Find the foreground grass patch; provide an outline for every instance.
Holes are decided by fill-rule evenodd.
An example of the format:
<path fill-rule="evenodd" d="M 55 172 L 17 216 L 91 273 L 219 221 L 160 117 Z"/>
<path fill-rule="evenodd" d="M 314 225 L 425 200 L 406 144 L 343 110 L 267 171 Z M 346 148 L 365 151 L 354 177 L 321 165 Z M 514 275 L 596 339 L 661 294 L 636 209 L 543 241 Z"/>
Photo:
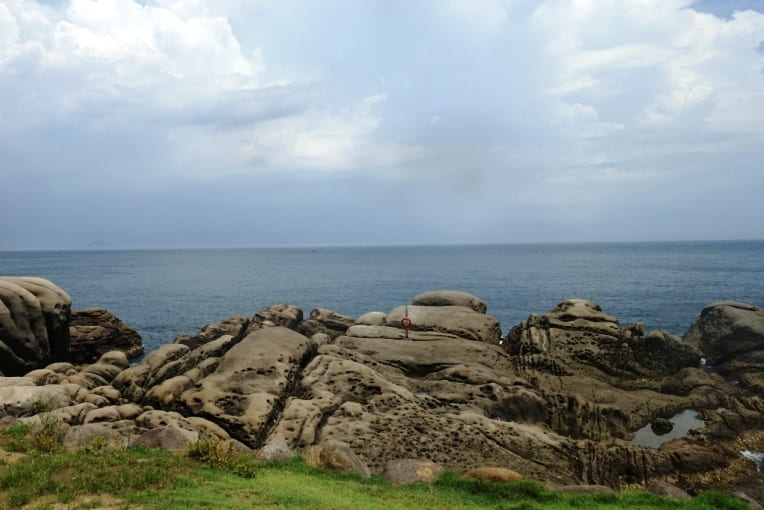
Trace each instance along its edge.
<path fill-rule="evenodd" d="M 645 492 L 625 492 L 621 494 L 563 495 L 553 493 L 537 482 L 491 483 L 462 479 L 453 472 L 445 472 L 435 483 L 395 486 L 379 478 L 364 479 L 310 468 L 297 460 L 273 466 L 259 466 L 253 478 L 244 478 L 214 467 L 199 468 L 192 477 L 180 478 L 174 487 L 158 492 L 152 490 L 136 492 L 123 496 L 126 501 L 146 508 L 163 510 L 180 509 L 224 508 L 231 509 L 355 510 L 361 508 L 371 510 L 428 510 L 434 508 L 449 510 L 538 510 L 613 509 L 651 510 L 658 509 L 706 510 L 744 510 L 748 506 L 722 493 L 708 493 L 686 502 L 673 501 Z"/>
<path fill-rule="evenodd" d="M 4 496 L 0 502 L 0 507 L 17 507 L 44 496 L 54 495 L 59 502 L 67 503 L 82 495 L 117 494 L 127 491 L 144 491 L 148 489 L 163 489 L 173 485 L 175 476 L 192 471 L 193 467 L 176 455 L 164 451 L 139 449 L 123 450 L 102 450 L 96 451 L 83 449 L 73 452 L 63 452 L 51 453 L 33 452 L 15 463 L 0 467 L 0 490 Z"/>
<path fill-rule="evenodd" d="M 0 508 L 16 508 L 25 504 L 29 508 L 82 508 L 85 501 L 95 504 L 106 495 L 117 496 L 119 508 L 170 510 L 220 509 L 351 510 L 422 510 L 435 508 L 447 510 L 504 510 L 645 509 L 741 510 L 749 507 L 724 494 L 709 492 L 687 502 L 672 501 L 644 492 L 626 492 L 622 494 L 556 495 L 537 482 L 493 483 L 462 479 L 454 472 L 445 472 L 435 483 L 395 486 L 379 478 L 364 479 L 310 468 L 297 460 L 271 466 L 258 465 L 251 457 L 233 454 L 230 450 L 219 450 L 215 444 L 197 444 L 183 456 L 160 450 L 88 448 L 72 452 L 43 453 L 34 451 L 15 463 L 0 466 Z"/>

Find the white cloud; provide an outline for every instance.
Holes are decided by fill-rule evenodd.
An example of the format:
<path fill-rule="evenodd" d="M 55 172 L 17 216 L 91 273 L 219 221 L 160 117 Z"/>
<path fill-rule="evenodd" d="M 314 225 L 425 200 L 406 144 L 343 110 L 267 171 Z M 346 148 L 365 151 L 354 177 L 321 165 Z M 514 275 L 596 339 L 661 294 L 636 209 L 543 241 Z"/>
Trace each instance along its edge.
<path fill-rule="evenodd" d="M 346 169 L 364 159 L 365 138 L 372 134 L 381 120 L 372 112 L 385 96 L 373 95 L 345 104 L 311 104 L 301 97 L 314 96 L 309 101 L 322 100 L 303 86 L 290 87 L 296 74 L 292 69 L 282 75 L 269 69 L 259 47 L 243 49 L 225 16 L 212 13 L 205 1 L 153 2 L 145 5 L 129 0 L 73 0 L 63 12 L 44 11 L 31 4 L 15 1 L 13 13 L 0 3 L 0 24 L 2 28 L 0 74 L 8 79 L 5 89 L 23 100 L 0 105 L 0 124 L 21 121 L 32 134 L 54 119 L 63 124 L 76 124 L 84 137 L 92 130 L 119 133 L 129 127 L 133 135 L 165 139 L 168 156 L 156 155 L 156 161 L 174 160 L 183 176 L 221 175 L 227 172 L 253 172 L 291 168 Z M 22 18 L 29 26 L 28 33 L 37 35 L 24 40 L 17 25 Z M 273 91 L 286 90 L 292 97 L 283 97 Z M 90 166 L 104 166 L 104 162 L 90 161 Z M 172 168 L 160 171 L 176 173 Z"/>
<path fill-rule="evenodd" d="M 764 37 L 764 15 L 751 11 L 741 12 L 726 20 L 691 10 L 689 2 L 675 2 L 640 0 L 595 2 L 545 2 L 534 14 L 535 27 L 549 39 L 548 58 L 555 63 L 548 92 L 561 100 L 556 113 L 563 122 L 569 122 L 573 115 L 593 117 L 593 111 L 602 122 L 637 129 L 644 125 L 654 128 L 680 130 L 690 133 L 744 131 L 749 132 L 761 119 L 764 76 L 761 71 L 762 55 L 755 50 Z"/>
<path fill-rule="evenodd" d="M 702 184 L 679 186 L 679 180 L 702 174 L 705 182 L 719 182 L 744 169 L 753 180 L 752 165 L 764 159 L 764 15 L 754 11 L 739 12 L 726 19 L 695 11 L 690 0 L 500 0 L 415 3 L 294 1 L 266 3 L 231 0 L 72 0 L 56 8 L 21 0 L 0 3 L 0 173 L 18 187 L 33 187 L 54 175 L 74 192 L 102 187 L 116 194 L 125 189 L 151 191 L 232 178 L 295 178 L 295 187 L 337 180 L 352 182 L 364 193 L 400 188 L 428 205 L 431 219 L 442 214 L 445 230 L 463 224 L 454 218 L 486 218 L 485 231 L 500 230 L 496 218 L 516 204 L 528 211 L 542 211 L 546 221 L 604 222 L 619 211 L 618 200 L 638 205 L 638 193 L 698 194 Z M 447 201 L 458 196 L 459 209 Z"/>

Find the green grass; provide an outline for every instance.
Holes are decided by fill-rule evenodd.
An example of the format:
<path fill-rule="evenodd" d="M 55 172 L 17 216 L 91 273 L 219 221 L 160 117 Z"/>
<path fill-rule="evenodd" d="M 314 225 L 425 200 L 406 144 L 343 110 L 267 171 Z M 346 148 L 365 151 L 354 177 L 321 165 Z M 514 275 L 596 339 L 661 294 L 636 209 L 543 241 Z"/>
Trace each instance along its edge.
<path fill-rule="evenodd" d="M 275 465 L 267 466 L 213 442 L 201 442 L 192 446 L 185 455 L 147 449 L 111 450 L 104 444 L 95 443 L 90 447 L 71 452 L 56 450 L 50 452 L 49 430 L 15 427 L 0 432 L 0 445 L 7 450 L 26 451 L 27 455 L 21 461 L 0 465 L 0 509 L 21 507 L 41 510 L 64 504 L 71 508 L 94 507 L 98 502 L 84 503 L 83 497 L 111 494 L 119 498 L 121 507 L 167 510 L 222 509 L 367 510 L 470 509 L 492 510 L 647 509 L 743 510 L 750 507 L 722 493 L 708 492 L 686 502 L 673 501 L 645 492 L 625 492 L 620 494 L 562 495 L 552 493 L 538 482 L 492 483 L 461 479 L 455 472 L 445 472 L 435 483 L 395 486 L 378 477 L 367 479 L 320 470 L 306 466 L 298 459 Z M 46 435 L 45 441 L 36 441 L 34 434 Z"/>

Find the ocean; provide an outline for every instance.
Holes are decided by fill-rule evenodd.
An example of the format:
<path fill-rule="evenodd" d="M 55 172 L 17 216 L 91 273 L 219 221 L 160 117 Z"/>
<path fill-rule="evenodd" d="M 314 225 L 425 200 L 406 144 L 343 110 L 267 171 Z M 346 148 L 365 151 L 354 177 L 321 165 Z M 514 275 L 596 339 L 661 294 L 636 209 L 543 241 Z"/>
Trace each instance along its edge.
<path fill-rule="evenodd" d="M 452 289 L 465 291 L 485 299 L 489 313 L 500 320 L 504 333 L 532 313 L 544 313 L 564 299 L 576 297 L 594 300 L 623 324 L 644 322 L 646 330 L 663 329 L 682 337 L 706 304 L 726 299 L 764 306 L 764 241 L 739 241 L 731 242 L 677 242 L 585 244 L 533 244 L 466 246 L 287 248 L 0 252 L 0 275 L 28 275 L 48 278 L 72 296 L 73 310 L 96 306 L 105 308 L 139 331 L 148 352 L 182 334 L 195 334 L 203 325 L 237 315 L 252 316 L 256 311 L 281 302 L 301 306 L 306 316 L 318 306 L 356 317 L 368 311 L 388 311 L 398 305 L 409 304 L 414 296 L 427 290 Z"/>

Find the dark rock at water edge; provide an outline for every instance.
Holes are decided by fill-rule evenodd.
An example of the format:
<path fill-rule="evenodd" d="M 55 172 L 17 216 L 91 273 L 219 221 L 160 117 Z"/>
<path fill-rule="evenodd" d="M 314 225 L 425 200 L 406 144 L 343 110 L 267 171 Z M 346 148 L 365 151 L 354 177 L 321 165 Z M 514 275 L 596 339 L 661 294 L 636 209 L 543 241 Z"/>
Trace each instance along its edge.
<path fill-rule="evenodd" d="M 731 378 L 739 379 L 742 386 L 764 397 L 762 380 L 764 373 L 764 309 L 757 306 L 734 302 L 725 301 L 711 304 L 703 309 L 698 319 L 690 328 L 684 337 L 684 341 L 699 348 L 703 353 L 707 362 L 713 369 Z"/>
<path fill-rule="evenodd" d="M 69 325 L 70 343 L 69 358 L 71 362 L 80 364 L 93 362 L 106 352 L 115 351 L 124 352 L 128 358 L 133 358 L 142 354 L 144 350 L 142 339 L 135 329 L 125 324 L 118 318 L 103 308 L 89 308 L 72 312 Z"/>

